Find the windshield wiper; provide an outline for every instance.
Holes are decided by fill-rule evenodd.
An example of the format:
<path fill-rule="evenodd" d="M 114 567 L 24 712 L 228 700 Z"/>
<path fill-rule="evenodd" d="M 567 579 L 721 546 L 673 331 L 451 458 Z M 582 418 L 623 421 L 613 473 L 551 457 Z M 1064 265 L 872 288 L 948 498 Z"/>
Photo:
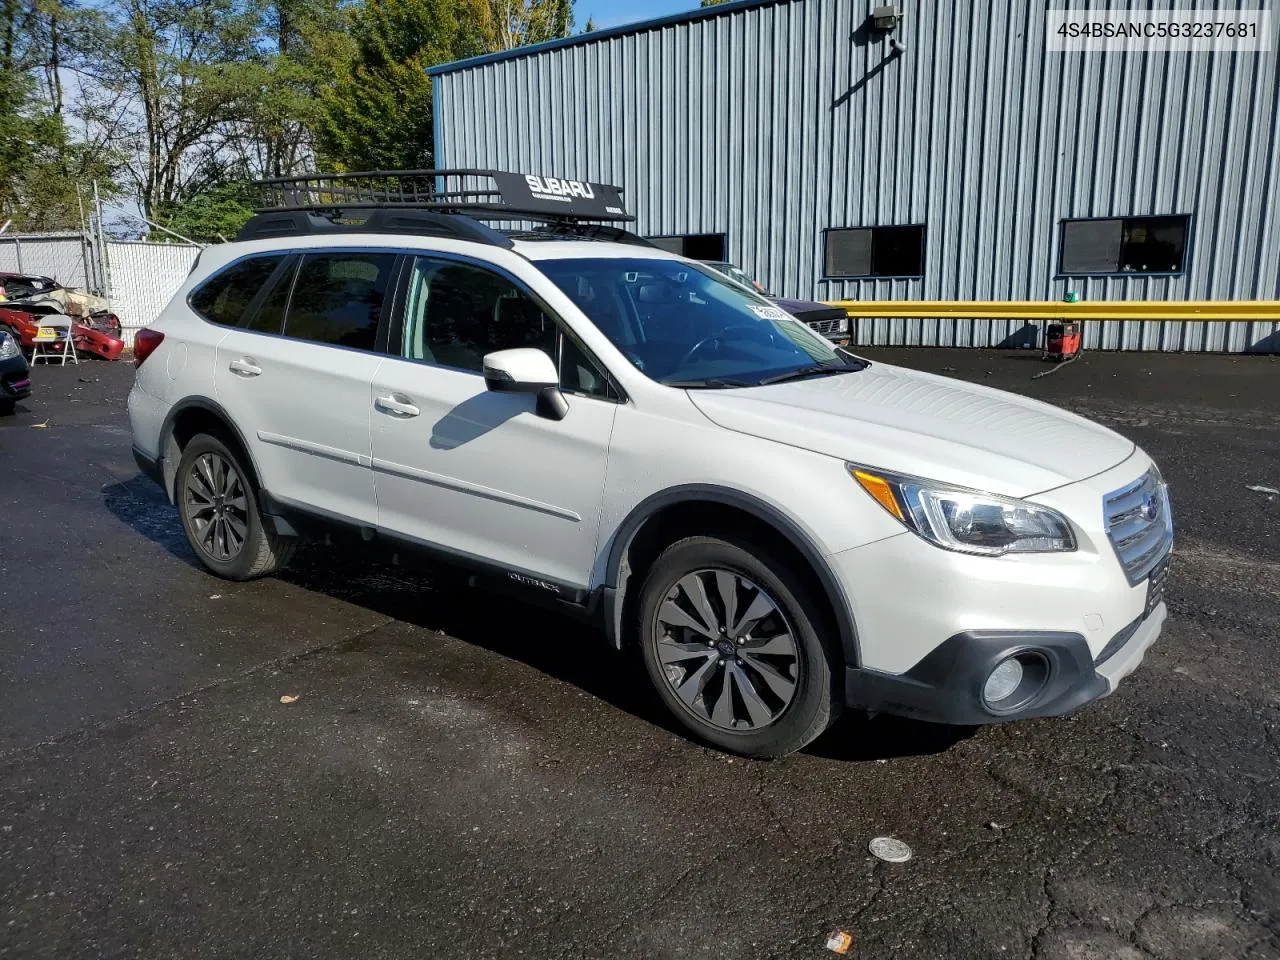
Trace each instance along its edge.
<path fill-rule="evenodd" d="M 686 389 L 718 389 L 738 387 L 748 387 L 757 385 L 749 382 L 730 378 L 707 378 L 703 379 L 695 379 L 671 381 L 661 381 L 667 386 Z"/>
<path fill-rule="evenodd" d="M 799 368 L 789 372 L 768 377 L 758 381 L 758 385 L 767 385 L 817 376 L 859 371 L 866 368 L 867 364 L 842 364 L 837 366 L 817 364 Z"/>

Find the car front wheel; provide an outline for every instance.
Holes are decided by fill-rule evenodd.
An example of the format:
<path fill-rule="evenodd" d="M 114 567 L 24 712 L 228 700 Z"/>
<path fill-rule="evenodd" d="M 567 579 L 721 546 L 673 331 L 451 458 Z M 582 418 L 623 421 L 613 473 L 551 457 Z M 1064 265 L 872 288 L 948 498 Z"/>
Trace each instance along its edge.
<path fill-rule="evenodd" d="M 682 724 L 702 739 L 729 751 L 761 758 L 779 757 L 803 747 L 826 729 L 839 713 L 842 703 L 836 681 L 839 658 L 822 637 L 822 620 L 802 578 L 785 563 L 760 560 L 768 551 L 746 542 L 697 537 L 676 542 L 660 555 L 646 577 L 639 600 L 641 637 L 645 664 L 659 696 Z"/>

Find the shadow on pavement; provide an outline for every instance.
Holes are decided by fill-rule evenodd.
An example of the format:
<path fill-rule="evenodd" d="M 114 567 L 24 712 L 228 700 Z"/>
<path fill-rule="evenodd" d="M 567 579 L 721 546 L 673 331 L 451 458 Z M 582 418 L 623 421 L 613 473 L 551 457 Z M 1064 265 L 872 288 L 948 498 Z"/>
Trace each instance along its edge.
<path fill-rule="evenodd" d="M 443 634 L 524 664 L 655 725 L 683 736 L 688 735 L 660 703 L 634 650 L 618 653 L 607 646 L 601 630 L 573 617 L 500 592 L 469 586 L 466 571 L 415 560 L 412 566 L 394 564 L 358 541 L 345 541 L 338 547 L 309 543 L 277 579 L 356 605 L 398 621 Z M 804 752 L 831 760 L 864 761 L 940 753 L 971 734 L 977 728 L 936 725 L 887 716 L 870 717 L 851 710 Z M 188 545 L 175 508 L 149 479 L 140 474 L 129 480 L 107 485 L 102 491 L 105 508 L 121 522 L 193 568 L 204 570 Z"/>

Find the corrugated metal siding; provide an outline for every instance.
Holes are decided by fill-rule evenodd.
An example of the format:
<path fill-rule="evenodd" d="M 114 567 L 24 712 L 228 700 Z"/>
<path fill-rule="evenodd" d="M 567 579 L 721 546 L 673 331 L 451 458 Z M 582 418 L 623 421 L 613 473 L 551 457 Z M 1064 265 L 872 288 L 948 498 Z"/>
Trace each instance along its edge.
<path fill-rule="evenodd" d="M 154 321 L 186 279 L 200 251 L 200 247 L 181 244 L 165 244 L 138 242 L 109 242 L 107 247 L 113 311 L 120 317 L 126 342 L 132 347 L 134 332 Z"/>
<path fill-rule="evenodd" d="M 951 3 L 905 4 L 905 23 L 894 35 L 909 49 L 897 58 L 861 27 L 869 6 L 847 0 L 786 1 L 471 67 L 435 77 L 439 164 L 536 171 L 621 184 L 643 234 L 726 233 L 729 257 L 780 294 L 821 299 L 1055 299 L 1074 289 L 1085 299 L 1271 299 L 1280 297 L 1280 77 L 1275 53 L 1199 54 L 1178 53 L 1066 54 L 1046 51 L 1044 7 L 1005 0 L 991 6 Z M 1187 273 L 1176 277 L 1056 277 L 1061 218 L 1180 213 L 1192 214 Z M 926 223 L 925 277 L 911 280 L 822 280 L 822 230 L 827 227 Z M 1088 334 L 1094 348 L 1238 350 L 1278 338 L 1267 324 L 1115 323 L 1095 326 Z M 1018 329 L 1015 322 L 894 320 L 859 323 L 874 342 L 996 344 Z"/>

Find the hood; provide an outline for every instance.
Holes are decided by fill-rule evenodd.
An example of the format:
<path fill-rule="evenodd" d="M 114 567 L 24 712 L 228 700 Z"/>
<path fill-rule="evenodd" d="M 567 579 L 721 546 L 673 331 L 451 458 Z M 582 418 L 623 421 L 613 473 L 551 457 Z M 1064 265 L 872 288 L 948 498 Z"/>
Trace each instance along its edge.
<path fill-rule="evenodd" d="M 760 387 L 688 392 L 703 415 L 724 428 L 882 469 L 1022 498 L 1089 477 L 1126 460 L 1136 448 L 1132 442 L 1100 425 L 1050 405 L 991 388 L 875 362 L 862 371 Z"/>
<path fill-rule="evenodd" d="M 804 320 L 845 318 L 846 314 L 844 310 L 824 303 L 776 297 L 768 298 L 791 315 Z"/>

